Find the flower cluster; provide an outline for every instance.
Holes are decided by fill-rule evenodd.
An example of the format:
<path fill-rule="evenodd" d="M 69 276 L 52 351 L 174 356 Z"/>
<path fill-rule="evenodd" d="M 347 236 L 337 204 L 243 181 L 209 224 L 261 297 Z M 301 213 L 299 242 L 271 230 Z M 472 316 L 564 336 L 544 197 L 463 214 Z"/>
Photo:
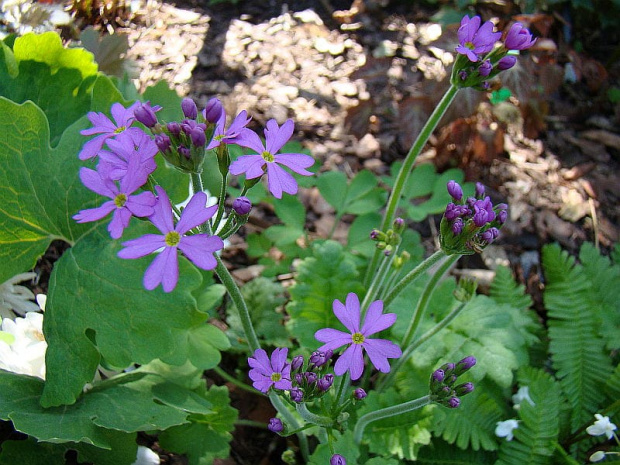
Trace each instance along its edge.
<path fill-rule="evenodd" d="M 500 229 L 507 219 L 507 205 L 502 203 L 494 206 L 489 197 L 485 195 L 485 187 L 480 183 L 476 183 L 475 195 L 464 199 L 462 187 L 454 181 L 448 181 L 447 188 L 453 200 L 447 206 L 440 225 L 440 244 L 444 252 L 448 254 L 458 254 L 467 255 L 479 252 L 498 237 Z"/>
<path fill-rule="evenodd" d="M 512 68 L 516 63 L 516 52 L 530 48 L 536 42 L 531 33 L 520 23 L 514 23 L 509 30 L 503 42 L 499 42 L 502 36 L 502 32 L 494 32 L 494 24 L 488 20 L 482 24 L 481 18 L 477 16 L 471 18 L 466 16 L 462 18 L 458 33 L 459 44 L 456 48 L 458 56 L 452 75 L 452 83 L 460 87 L 473 87 L 483 91 L 489 87 L 488 81 L 502 71 Z"/>
<path fill-rule="evenodd" d="M 370 239 L 376 242 L 376 247 L 380 250 L 384 251 L 385 256 L 391 255 L 393 250 L 401 243 L 403 233 L 406 226 L 405 222 L 402 218 L 398 217 L 393 222 L 391 228 L 384 232 L 377 229 L 373 229 L 370 234 Z M 404 257 L 398 257 L 403 263 L 409 258 L 407 253 Z"/>
<path fill-rule="evenodd" d="M 452 408 L 456 408 L 460 406 L 460 398 L 474 390 L 474 386 L 471 382 L 467 382 L 455 385 L 458 378 L 476 364 L 476 360 L 473 356 L 469 356 L 456 363 L 447 363 L 442 366 L 431 374 L 430 383 L 430 394 L 431 400 L 447 407 Z"/>

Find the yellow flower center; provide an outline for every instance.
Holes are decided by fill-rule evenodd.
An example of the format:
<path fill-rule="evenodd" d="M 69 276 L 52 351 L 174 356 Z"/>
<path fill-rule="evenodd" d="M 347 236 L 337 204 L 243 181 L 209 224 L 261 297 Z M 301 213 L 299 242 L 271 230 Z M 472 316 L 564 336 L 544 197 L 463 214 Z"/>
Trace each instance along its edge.
<path fill-rule="evenodd" d="M 475 48 L 475 46 L 473 42 L 467 42 L 463 45 L 466 47 L 470 49 L 470 50 L 474 50 Z"/>
<path fill-rule="evenodd" d="M 179 233 L 175 231 L 171 231 L 166 234 L 165 238 L 165 242 L 169 247 L 173 247 L 177 245 L 180 241 L 181 237 Z"/>
<path fill-rule="evenodd" d="M 127 201 L 127 197 L 126 194 L 122 193 L 120 193 L 115 197 L 114 202 L 116 206 L 116 207 L 121 208 L 124 206 Z"/>
<path fill-rule="evenodd" d="M 114 132 L 114 134 L 118 134 L 121 133 L 126 130 L 126 127 L 125 126 L 121 126 L 117 128 Z"/>
<path fill-rule="evenodd" d="M 358 332 L 357 332 L 352 335 L 352 340 L 354 344 L 362 344 L 365 340 L 365 339 L 364 335 Z"/>
<path fill-rule="evenodd" d="M 281 373 L 273 373 L 272 372 L 271 379 L 273 382 L 277 382 L 281 380 L 282 378 L 282 377 Z"/>
<path fill-rule="evenodd" d="M 267 151 L 263 151 L 261 155 L 262 155 L 263 159 L 268 162 L 273 162 L 274 160 L 274 155 Z"/>

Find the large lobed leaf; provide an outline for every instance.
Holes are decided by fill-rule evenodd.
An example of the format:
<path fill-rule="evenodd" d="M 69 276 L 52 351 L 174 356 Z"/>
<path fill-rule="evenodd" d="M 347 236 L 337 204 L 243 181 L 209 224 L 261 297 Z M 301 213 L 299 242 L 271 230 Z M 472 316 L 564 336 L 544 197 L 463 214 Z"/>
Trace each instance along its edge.
<path fill-rule="evenodd" d="M 313 351 L 320 344 L 314 337 L 315 332 L 322 328 L 343 328 L 333 313 L 332 303 L 336 298 L 343 302 L 349 292 L 360 293 L 362 288 L 353 258 L 345 252 L 341 245 L 332 241 L 327 241 L 323 243 L 314 243 L 313 248 L 313 255 L 303 260 L 299 265 L 296 283 L 290 290 L 291 302 L 286 308 L 291 318 L 287 324 L 291 336 L 299 340 L 302 347 Z"/>

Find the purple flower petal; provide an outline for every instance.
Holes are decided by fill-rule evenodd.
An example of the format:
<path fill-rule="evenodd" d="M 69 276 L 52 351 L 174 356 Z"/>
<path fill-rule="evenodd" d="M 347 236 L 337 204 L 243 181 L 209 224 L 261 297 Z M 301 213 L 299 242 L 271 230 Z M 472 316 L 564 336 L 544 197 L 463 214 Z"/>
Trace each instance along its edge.
<path fill-rule="evenodd" d="M 329 349 L 334 350 L 342 346 L 343 345 L 352 343 L 351 334 L 340 331 L 335 329 L 329 328 L 324 328 L 315 332 L 315 337 L 318 341 L 327 343 L 316 350 L 323 352 Z"/>
<path fill-rule="evenodd" d="M 260 138 L 254 131 L 248 129 L 240 133 L 238 139 L 236 140 L 236 144 L 245 147 L 249 148 L 255 151 L 260 155 L 264 151 L 266 150 Z"/>
<path fill-rule="evenodd" d="M 118 239 L 121 237 L 124 230 L 128 225 L 131 217 L 131 212 L 124 208 L 115 208 L 112 219 L 107 228 L 110 234 L 113 239 Z"/>
<path fill-rule="evenodd" d="M 102 134 L 88 141 L 83 145 L 82 149 L 79 153 L 78 156 L 80 160 L 86 160 L 95 157 L 102 148 L 106 140 L 112 136 L 108 134 Z"/>
<path fill-rule="evenodd" d="M 102 178 L 98 172 L 88 168 L 82 167 L 79 172 L 80 179 L 85 187 L 98 194 L 110 198 L 115 198 L 119 191 L 115 183 L 111 180 Z"/>
<path fill-rule="evenodd" d="M 351 380 L 356 380 L 360 378 L 363 371 L 364 365 L 362 350 L 362 346 L 359 344 L 353 344 L 348 348 L 346 349 L 336 362 L 334 366 L 334 373 L 339 376 L 344 374 L 347 370 L 350 371 Z"/>
<path fill-rule="evenodd" d="M 114 124 L 104 113 L 100 112 L 89 112 L 87 116 L 91 123 L 92 123 L 93 127 L 80 131 L 80 134 L 87 136 L 96 134 L 107 133 L 112 133 L 116 130 L 116 126 Z"/>
<path fill-rule="evenodd" d="M 286 359 L 288 354 L 288 348 L 276 348 L 273 352 L 271 356 L 271 365 L 274 372 L 281 373 L 286 363 Z"/>
<path fill-rule="evenodd" d="M 248 362 L 251 367 L 256 369 L 266 376 L 271 376 L 272 372 L 271 364 L 266 352 L 264 349 L 258 349 L 254 352 L 253 357 L 248 357 Z"/>
<path fill-rule="evenodd" d="M 157 203 L 157 199 L 152 192 L 142 192 L 142 193 L 129 197 L 126 202 L 125 206 L 134 216 L 139 217 L 146 217 L 152 215 L 154 211 L 153 207 Z"/>
<path fill-rule="evenodd" d="M 204 223 L 212 217 L 216 212 L 218 207 L 216 205 L 206 208 L 207 196 L 205 192 L 197 192 L 192 197 L 183 211 L 182 211 L 180 219 L 175 228 L 175 230 L 180 234 L 184 234 L 191 229 L 199 225 Z"/>
<path fill-rule="evenodd" d="M 280 128 L 274 119 L 267 121 L 265 133 L 266 142 L 265 143 L 267 151 L 274 155 L 288 142 L 292 135 L 294 130 L 294 122 L 289 118 Z"/>
<path fill-rule="evenodd" d="M 154 213 L 149 218 L 151 221 L 164 235 L 174 230 L 172 209 L 170 201 L 164 189 L 159 186 L 154 186 L 158 196 L 158 200 L 154 207 Z"/>
<path fill-rule="evenodd" d="M 213 255 L 214 252 L 223 248 L 224 244 L 222 240 L 217 236 L 209 236 L 205 234 L 199 234 L 191 236 L 183 236 L 178 246 L 185 256 L 198 267 L 205 270 L 212 270 L 218 265 Z"/>
<path fill-rule="evenodd" d="M 178 281 L 178 260 L 176 247 L 166 247 L 161 253 L 157 255 L 147 269 L 144 276 L 143 283 L 147 290 L 153 290 L 161 283 L 165 293 L 171 292 L 175 288 Z"/>
<path fill-rule="evenodd" d="M 296 182 L 292 175 L 291 175 L 275 163 L 267 163 L 268 187 L 270 192 L 278 199 L 282 198 L 282 191 L 292 195 L 297 193 L 298 187 Z"/>
<path fill-rule="evenodd" d="M 287 153 L 283 153 L 274 156 L 274 162 L 285 166 L 289 168 L 295 172 L 302 175 L 309 176 L 315 174 L 304 169 L 313 165 L 315 161 L 312 157 L 304 154 Z"/>
<path fill-rule="evenodd" d="M 253 179 L 264 175 L 263 166 L 267 163 L 261 155 L 245 155 L 240 157 L 231 163 L 229 170 L 232 175 L 239 175 L 245 173 L 247 179 Z"/>
<path fill-rule="evenodd" d="M 383 339 L 366 339 L 363 345 L 368 355 L 371 362 L 375 368 L 384 373 L 390 372 L 390 365 L 386 358 L 397 358 L 402 355 L 402 351 L 397 345 L 390 341 Z"/>
<path fill-rule="evenodd" d="M 381 331 L 392 326 L 396 322 L 397 315 L 393 313 L 390 313 L 383 315 L 383 303 L 380 301 L 375 301 L 369 306 L 363 327 L 360 332 L 366 337 Z"/>
<path fill-rule="evenodd" d="M 270 390 L 269 389 L 273 383 L 271 379 L 267 377 L 262 378 L 254 381 L 253 383 L 253 387 L 258 390 L 262 392 L 266 393 Z"/>
<path fill-rule="evenodd" d="M 113 201 L 107 201 L 99 207 L 91 209 L 82 210 L 76 214 L 72 217 L 76 222 L 81 223 L 97 221 L 103 218 L 113 211 L 117 207 Z"/>
<path fill-rule="evenodd" d="M 161 248 L 166 246 L 165 240 L 164 236 L 155 234 L 148 234 L 138 238 L 121 243 L 124 248 L 117 253 L 118 258 L 129 259 L 136 259 L 152 253 Z"/>
<path fill-rule="evenodd" d="M 290 390 L 292 389 L 292 385 L 290 380 L 284 378 L 274 383 L 274 387 L 281 390 Z"/>

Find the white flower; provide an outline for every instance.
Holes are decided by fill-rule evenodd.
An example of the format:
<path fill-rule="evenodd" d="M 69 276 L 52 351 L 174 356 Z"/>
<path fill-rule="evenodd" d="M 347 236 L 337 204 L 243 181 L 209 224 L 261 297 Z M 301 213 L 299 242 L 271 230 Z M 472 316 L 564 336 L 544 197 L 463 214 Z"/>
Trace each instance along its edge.
<path fill-rule="evenodd" d="M 613 432 L 617 429 L 616 425 L 610 422 L 609 417 L 600 415 L 598 413 L 594 415 L 596 419 L 593 425 L 588 426 L 586 430 L 588 434 L 593 436 L 597 436 L 605 434 L 609 440 L 612 438 L 614 434 Z"/>
<path fill-rule="evenodd" d="M 150 449 L 146 447 L 142 446 L 138 446 L 137 455 L 136 461 L 132 465 L 160 465 L 160 459 L 159 455 L 154 452 Z"/>
<path fill-rule="evenodd" d="M 518 428 L 518 421 L 513 419 L 502 421 L 498 422 L 495 431 L 495 435 L 499 437 L 506 437 L 507 442 L 513 440 L 513 430 Z"/>
<path fill-rule="evenodd" d="M 519 410 L 522 402 L 525 400 L 532 406 L 536 406 L 529 394 L 529 386 L 521 386 L 515 395 L 512 396 L 512 400 L 514 404 L 514 409 Z"/>
<path fill-rule="evenodd" d="M 589 459 L 590 462 L 596 462 L 600 461 L 604 459 L 606 454 L 602 451 L 597 451 L 591 455 Z"/>
<path fill-rule="evenodd" d="M 0 368 L 16 373 L 36 376 L 45 379 L 45 354 L 47 347 L 42 331 L 43 313 L 28 312 L 24 318 L 18 317 L 13 320 L 9 318 L 3 318 L 1 327 L 3 336 L 0 340 Z"/>
<path fill-rule="evenodd" d="M 16 275 L 0 285 L 0 317 L 5 317 L 14 318 L 14 312 L 20 315 L 23 315 L 28 312 L 35 312 L 39 311 L 39 307 L 32 301 L 35 297 L 33 293 L 27 288 L 23 286 L 17 285 L 17 283 L 33 279 L 37 273 L 30 272 Z"/>

